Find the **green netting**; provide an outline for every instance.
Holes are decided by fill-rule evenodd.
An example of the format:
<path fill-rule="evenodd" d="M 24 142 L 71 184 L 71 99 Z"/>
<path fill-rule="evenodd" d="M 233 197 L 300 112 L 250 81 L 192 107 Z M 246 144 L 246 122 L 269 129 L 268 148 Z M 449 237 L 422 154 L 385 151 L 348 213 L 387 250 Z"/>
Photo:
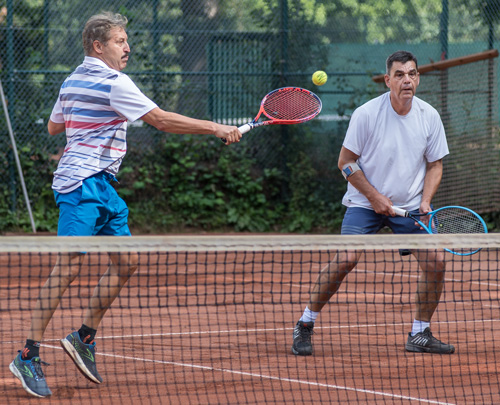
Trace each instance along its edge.
<path fill-rule="evenodd" d="M 126 71 L 145 93 L 165 109 L 196 117 L 238 124 L 253 116 L 263 95 L 274 88 L 286 85 L 302 86 L 315 91 L 323 100 L 323 112 L 314 122 L 291 128 L 283 127 L 263 128 L 249 135 L 231 151 L 223 149 L 206 158 L 207 144 L 187 138 L 168 136 L 140 123 L 131 126 L 128 135 L 131 158 L 127 157 L 123 167 L 134 175 L 130 181 L 128 172 L 123 173 L 122 192 L 139 201 L 138 190 L 151 174 L 142 172 L 135 166 L 150 159 L 148 152 L 176 142 L 189 144 L 180 148 L 191 156 L 206 156 L 205 165 L 216 167 L 224 159 L 238 164 L 242 158 L 249 162 L 250 177 L 266 190 L 263 195 L 277 212 L 276 219 L 267 225 L 267 230 L 280 228 L 287 219 L 307 210 L 312 201 L 333 217 L 340 215 L 339 201 L 346 186 L 336 167 L 338 154 L 351 113 L 357 106 L 381 91 L 371 80 L 372 74 L 383 73 L 386 56 L 397 49 L 408 49 L 418 56 L 420 64 L 475 53 L 495 46 L 499 6 L 497 1 L 480 2 L 458 1 L 450 5 L 445 1 L 426 2 L 426 7 L 418 7 L 418 2 L 396 6 L 393 2 L 357 3 L 338 1 L 267 0 L 263 1 L 147 0 L 68 0 L 7 0 L 0 3 L 0 74 L 9 104 L 9 109 L 32 205 L 42 228 L 53 230 L 43 221 L 56 215 L 50 189 L 51 175 L 65 141 L 64 136 L 49 137 L 46 124 L 62 80 L 82 61 L 81 30 L 89 16 L 103 10 L 117 11 L 129 17 L 128 31 L 132 54 Z M 447 124 L 448 138 L 458 160 L 447 163 L 445 181 L 439 195 L 439 202 L 457 202 L 456 189 L 468 189 L 459 202 L 487 211 L 497 210 L 500 204 L 493 198 L 483 199 L 483 195 L 495 189 L 471 176 L 483 176 L 484 171 L 494 171 L 491 182 L 496 181 L 496 138 L 498 115 L 498 77 L 496 63 L 491 66 L 464 67 L 465 73 L 449 73 L 448 106 L 451 121 Z M 25 208 L 2 113 L 0 117 L 0 174 L 2 178 L 0 210 L 25 218 Z M 428 94 L 426 80 L 430 90 L 438 89 L 433 78 L 423 80 L 419 94 L 441 109 L 439 92 Z M 311 83 L 311 74 L 318 69 L 326 70 L 329 76 L 327 84 L 318 88 Z M 179 223 L 196 223 L 196 214 L 169 210 Z M 171 206 L 164 193 L 148 196 L 148 203 Z M 227 202 L 237 197 L 218 185 L 211 185 L 212 193 L 222 193 L 222 199 Z M 491 83 L 488 103 L 483 96 L 485 82 Z M 464 148 L 472 154 L 470 160 L 460 161 Z M 468 186 L 457 185 L 456 179 L 467 179 Z M 311 231 L 312 225 L 301 224 L 298 229 Z M 0 223 L 0 230 L 9 228 L 12 223 Z M 488 158 L 473 152 L 488 150 Z M 324 217 L 309 219 L 303 221 L 324 221 Z M 477 145 L 463 141 L 470 136 Z M 454 116 L 468 119 L 454 122 Z M 223 226 L 232 228 L 235 224 L 226 222 Z"/>

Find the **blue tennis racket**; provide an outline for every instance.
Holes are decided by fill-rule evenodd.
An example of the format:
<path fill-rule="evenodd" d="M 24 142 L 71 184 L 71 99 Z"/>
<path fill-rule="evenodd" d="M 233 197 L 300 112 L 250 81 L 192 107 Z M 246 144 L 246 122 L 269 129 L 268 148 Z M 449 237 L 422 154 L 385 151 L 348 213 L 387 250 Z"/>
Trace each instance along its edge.
<path fill-rule="evenodd" d="M 457 206 L 447 206 L 432 211 L 426 214 L 413 214 L 405 210 L 398 207 L 393 207 L 394 212 L 399 216 L 410 218 L 415 221 L 426 231 L 430 234 L 483 234 L 488 233 L 486 224 L 479 214 L 468 208 Z M 471 255 L 478 252 L 482 248 L 464 248 L 455 250 L 445 249 L 445 250 L 456 255 L 464 256 Z"/>

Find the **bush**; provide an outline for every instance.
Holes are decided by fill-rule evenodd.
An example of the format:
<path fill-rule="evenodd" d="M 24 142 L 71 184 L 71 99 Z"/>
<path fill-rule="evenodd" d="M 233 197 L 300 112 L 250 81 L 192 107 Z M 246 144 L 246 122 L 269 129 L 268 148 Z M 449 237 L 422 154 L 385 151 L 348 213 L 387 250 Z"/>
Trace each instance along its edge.
<path fill-rule="evenodd" d="M 281 167 L 271 164 L 267 167 L 254 158 L 243 142 L 233 147 L 222 147 L 219 141 L 213 137 L 182 135 L 160 136 L 154 147 L 146 147 L 140 142 L 131 143 L 118 176 L 117 191 L 128 204 L 130 211 L 129 224 L 134 234 L 182 232 L 336 232 L 340 226 L 342 210 L 339 195 L 331 196 L 332 190 L 325 191 L 325 185 L 318 181 L 319 171 L 314 167 L 313 154 L 308 151 L 308 137 L 289 138 L 293 153 L 289 153 L 288 162 Z M 57 232 L 58 212 L 51 189 L 52 175 L 57 162 L 47 153 L 34 146 L 25 146 L 20 153 L 26 183 L 36 183 L 29 186 L 32 208 L 38 232 Z M 4 197 L 0 203 L 0 232 L 20 231 L 31 232 L 31 227 L 20 186 L 16 180 L 16 210 L 12 210 L 12 187 L 10 182 L 1 183 L 0 193 Z M 5 153 L 2 157 L 6 163 L 9 157 Z M 8 177 L 8 172 L 5 168 L 3 175 Z"/>

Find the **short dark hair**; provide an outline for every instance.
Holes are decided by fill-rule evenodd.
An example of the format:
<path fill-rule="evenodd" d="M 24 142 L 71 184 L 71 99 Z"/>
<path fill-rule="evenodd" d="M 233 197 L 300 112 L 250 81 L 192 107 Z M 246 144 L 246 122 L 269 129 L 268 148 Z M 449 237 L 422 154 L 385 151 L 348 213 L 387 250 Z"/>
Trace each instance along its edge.
<path fill-rule="evenodd" d="M 106 46 L 108 40 L 110 39 L 109 34 L 112 29 L 117 27 L 125 30 L 128 21 L 126 17 L 119 14 L 115 14 L 110 12 L 103 12 L 89 18 L 84 28 L 82 35 L 83 46 L 85 55 L 89 55 L 93 48 L 93 42 L 97 40 Z"/>
<path fill-rule="evenodd" d="M 395 52 L 388 57 L 386 61 L 386 72 L 389 76 L 393 63 L 396 62 L 400 62 L 404 64 L 409 61 L 413 61 L 415 64 L 418 72 L 418 64 L 416 56 L 410 52 L 401 50 Z"/>

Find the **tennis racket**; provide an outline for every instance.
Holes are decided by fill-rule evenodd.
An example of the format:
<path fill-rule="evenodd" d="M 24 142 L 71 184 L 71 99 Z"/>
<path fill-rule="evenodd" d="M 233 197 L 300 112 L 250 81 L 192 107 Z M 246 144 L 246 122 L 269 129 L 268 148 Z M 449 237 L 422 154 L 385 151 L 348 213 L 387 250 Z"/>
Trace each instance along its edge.
<path fill-rule="evenodd" d="M 394 212 L 399 216 L 411 218 L 415 221 L 425 230 L 430 234 L 483 234 L 488 232 L 486 224 L 479 214 L 470 209 L 459 206 L 447 206 L 432 211 L 426 214 L 413 214 L 403 209 L 397 207 L 393 207 Z M 464 256 L 471 255 L 482 249 L 480 248 L 465 248 L 456 250 L 446 249 L 445 250 L 456 255 Z"/>
<path fill-rule="evenodd" d="M 296 124 L 308 121 L 317 116 L 321 111 L 322 107 L 322 103 L 319 97 L 309 90 L 297 87 L 285 87 L 274 90 L 269 93 L 262 99 L 259 111 L 253 121 L 243 125 L 238 128 L 241 133 L 244 134 L 252 129 L 260 126 L 282 124 L 280 125 Z M 267 117 L 267 120 L 260 120 L 261 116 Z M 225 144 L 227 139 L 220 138 Z"/>

